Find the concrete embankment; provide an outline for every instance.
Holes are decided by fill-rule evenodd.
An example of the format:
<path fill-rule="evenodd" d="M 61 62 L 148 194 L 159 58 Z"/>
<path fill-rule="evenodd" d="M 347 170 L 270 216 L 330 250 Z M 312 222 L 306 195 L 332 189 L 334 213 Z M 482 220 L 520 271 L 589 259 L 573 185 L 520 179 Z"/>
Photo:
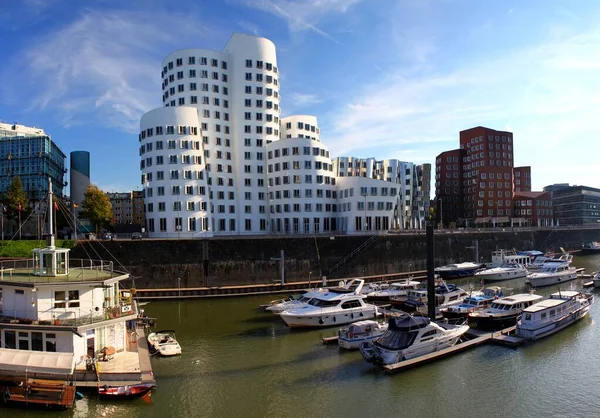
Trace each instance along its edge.
<path fill-rule="evenodd" d="M 280 265 L 277 259 L 284 250 L 286 283 L 316 281 L 323 275 L 338 280 L 345 277 L 372 276 L 422 270 L 426 269 L 425 234 L 413 234 L 383 235 L 371 240 L 366 247 L 332 271 L 333 267 L 368 240 L 369 236 L 272 237 L 218 238 L 199 240 L 157 240 L 98 242 L 83 242 L 73 249 L 71 257 L 76 258 L 98 258 L 118 260 L 135 278 L 135 288 L 143 289 L 213 288 L 227 286 L 254 285 L 269 285 L 280 282 Z M 489 261 L 493 250 L 504 248 L 550 250 L 559 251 L 561 247 L 570 250 L 579 249 L 584 241 L 600 241 L 600 229 L 550 229 L 519 231 L 515 230 L 460 233 L 435 232 L 435 266 L 475 259 L 475 242 L 478 247 L 479 261 Z"/>

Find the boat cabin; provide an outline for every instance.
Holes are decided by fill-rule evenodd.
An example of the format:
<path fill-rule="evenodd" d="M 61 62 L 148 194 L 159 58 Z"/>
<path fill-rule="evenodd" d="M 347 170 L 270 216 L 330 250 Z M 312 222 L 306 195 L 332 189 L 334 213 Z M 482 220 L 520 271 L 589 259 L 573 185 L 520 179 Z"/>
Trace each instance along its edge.
<path fill-rule="evenodd" d="M 543 299 L 543 297 L 539 295 L 535 295 L 517 295 L 506 297 L 493 301 L 490 306 L 486 311 L 497 312 L 506 312 L 514 310 L 521 310 L 526 308 L 536 303 Z"/>
<path fill-rule="evenodd" d="M 531 263 L 531 258 L 529 254 L 520 254 L 513 250 L 504 250 L 500 249 L 502 250 L 493 251 L 491 257 L 492 261 L 490 267 L 497 267 L 508 264 L 517 264 L 527 266 Z"/>
<path fill-rule="evenodd" d="M 399 318 L 390 318 L 388 329 L 376 343 L 374 344 L 388 350 L 402 350 L 412 345 L 421 331 L 430 325 L 431 321 L 428 317 L 420 316 L 408 316 Z M 421 337 L 421 341 L 432 339 L 438 331 L 436 327 L 424 333 Z"/>
<path fill-rule="evenodd" d="M 551 323 L 568 314 L 578 307 L 577 298 L 580 294 L 580 292 L 574 291 L 563 291 L 561 292 L 553 293 L 548 299 L 538 302 L 523 310 L 521 318 L 521 323 L 525 326 L 528 324 L 533 324 L 542 325 L 545 323 Z"/>

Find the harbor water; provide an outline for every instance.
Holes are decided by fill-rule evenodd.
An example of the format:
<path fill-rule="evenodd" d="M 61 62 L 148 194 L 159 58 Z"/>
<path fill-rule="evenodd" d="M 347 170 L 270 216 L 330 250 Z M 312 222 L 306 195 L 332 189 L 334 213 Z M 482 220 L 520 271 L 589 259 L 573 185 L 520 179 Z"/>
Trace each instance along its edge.
<path fill-rule="evenodd" d="M 266 295 L 237 298 L 220 298 L 182 301 L 154 302 L 144 306 L 146 315 L 158 318 L 155 329 L 174 329 L 184 354 L 175 358 L 153 358 L 152 362 L 158 387 L 149 401 L 140 400 L 117 402 L 100 401 L 89 395 L 77 401 L 74 410 L 57 413 L 0 409 L 1 416 L 146 417 L 339 417 L 379 416 L 392 417 L 570 417 L 597 416 L 600 410 L 600 396 L 596 394 L 600 365 L 600 303 L 596 300 L 588 317 L 552 336 L 517 349 L 491 345 L 484 345 L 448 358 L 394 375 L 389 375 L 364 361 L 359 352 L 341 351 L 336 345 L 324 346 L 321 337 L 336 335 L 336 328 L 297 331 L 286 327 L 283 321 L 272 314 L 258 311 L 257 306 L 277 297 Z M 600 269 L 600 256 L 575 257 L 573 265 L 591 272 Z M 524 279 L 494 283 L 516 293 L 525 290 Z M 467 288 L 471 285 L 476 289 L 482 286 L 471 278 L 451 282 Z M 562 290 L 581 287 L 586 278 L 561 285 Z M 557 286 L 538 290 L 543 295 L 557 291 Z"/>

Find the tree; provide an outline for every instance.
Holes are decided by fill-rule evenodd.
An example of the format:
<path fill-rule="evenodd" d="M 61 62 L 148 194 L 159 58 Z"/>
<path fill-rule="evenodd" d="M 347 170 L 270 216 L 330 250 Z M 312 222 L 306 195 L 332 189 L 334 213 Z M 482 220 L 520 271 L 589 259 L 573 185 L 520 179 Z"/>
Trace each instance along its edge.
<path fill-rule="evenodd" d="M 82 210 L 79 217 L 87 219 L 95 225 L 96 233 L 98 233 L 99 228 L 109 226 L 112 218 L 112 206 L 108 197 L 105 192 L 104 192 L 94 185 L 90 185 L 86 190 L 82 204 Z"/>
<path fill-rule="evenodd" d="M 5 200 L 5 215 L 10 219 L 15 219 L 19 217 L 19 211 L 24 218 L 29 211 L 29 200 L 25 192 L 20 178 L 16 175 L 13 179 L 7 190 Z"/>

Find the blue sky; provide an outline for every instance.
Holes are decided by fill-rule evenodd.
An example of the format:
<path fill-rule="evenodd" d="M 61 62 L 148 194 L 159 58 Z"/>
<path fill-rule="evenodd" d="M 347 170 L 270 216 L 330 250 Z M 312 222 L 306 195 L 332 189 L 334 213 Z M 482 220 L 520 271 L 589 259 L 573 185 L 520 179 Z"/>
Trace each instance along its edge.
<path fill-rule="evenodd" d="M 600 2 L 593 0 L 571 2 L 547 0 L 325 0 L 224 0 L 220 1 L 96 0 L 0 0 L 0 46 L 3 56 L 0 72 L 0 120 L 43 127 L 65 152 L 88 149 L 92 156 L 92 182 L 109 192 L 139 189 L 138 124 L 141 114 L 161 105 L 160 68 L 162 59 L 172 50 L 191 47 L 221 50 L 233 31 L 269 37 L 277 45 L 283 114 L 306 113 L 318 116 L 322 140 L 334 155 L 389 158 L 432 163 L 440 152 L 458 147 L 458 131 L 479 125 L 515 132 L 515 165 L 531 165 L 534 190 L 559 181 L 600 187 L 600 148 L 595 118 L 600 112 L 600 18 Z"/>

